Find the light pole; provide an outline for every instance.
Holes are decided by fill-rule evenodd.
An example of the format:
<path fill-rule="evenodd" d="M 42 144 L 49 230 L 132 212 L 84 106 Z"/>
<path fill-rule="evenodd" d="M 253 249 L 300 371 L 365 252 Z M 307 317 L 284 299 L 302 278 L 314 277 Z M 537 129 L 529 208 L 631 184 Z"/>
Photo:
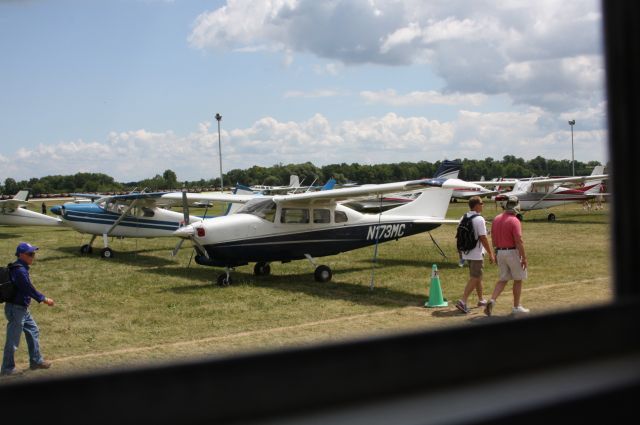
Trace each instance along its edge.
<path fill-rule="evenodd" d="M 224 187 L 223 182 L 222 160 L 221 144 L 220 127 L 220 122 L 222 118 L 222 117 L 218 112 L 215 116 L 216 121 L 217 119 L 218 125 L 219 146 L 219 157 L 220 173 L 221 187 L 221 191 L 222 193 Z"/>
<path fill-rule="evenodd" d="M 571 136 L 572 156 L 572 176 L 575 176 L 574 157 L 574 152 L 573 133 L 573 127 L 575 124 L 575 119 L 568 121 L 568 123 L 571 127 Z"/>

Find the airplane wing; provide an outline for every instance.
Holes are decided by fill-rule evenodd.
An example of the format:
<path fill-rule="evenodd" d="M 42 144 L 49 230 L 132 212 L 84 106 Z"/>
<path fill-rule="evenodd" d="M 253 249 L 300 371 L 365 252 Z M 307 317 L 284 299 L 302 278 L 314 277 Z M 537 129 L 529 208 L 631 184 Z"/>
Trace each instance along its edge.
<path fill-rule="evenodd" d="M 215 202 L 238 203 L 245 203 L 259 196 L 264 196 L 259 194 L 229 194 L 212 192 L 210 193 L 187 193 L 187 199 L 189 203 L 202 202 L 208 202 L 206 201 Z M 166 193 L 161 196 L 161 199 L 178 203 L 182 203 L 182 192 L 173 192 L 171 193 Z"/>
<path fill-rule="evenodd" d="M 276 195 L 272 197 L 273 201 L 277 203 L 297 202 L 298 201 L 306 202 L 325 201 L 334 202 L 364 198 L 382 194 L 422 190 L 431 187 L 440 187 L 444 189 L 464 188 L 473 189 L 480 189 L 480 186 L 457 179 L 440 179 L 436 178 L 384 184 L 365 185 L 351 188 L 345 188 L 330 190 L 284 195 Z"/>
<path fill-rule="evenodd" d="M 599 175 L 578 176 L 572 177 L 548 178 L 536 180 L 532 180 L 528 183 L 534 186 L 545 185 L 561 183 L 568 183 L 572 182 L 576 183 L 580 183 L 593 180 L 603 180 L 608 179 L 608 174 L 603 174 Z"/>
<path fill-rule="evenodd" d="M 30 203 L 26 201 L 20 200 L 14 198 L 12 199 L 0 200 L 0 207 L 5 208 L 14 208 L 14 209 L 18 208 L 22 206 L 26 206 L 30 205 Z"/>
<path fill-rule="evenodd" d="M 489 181 L 483 180 L 485 181 L 480 181 L 468 182 L 471 183 L 476 184 L 484 187 L 503 186 L 514 186 L 518 182 L 514 181 Z"/>
<path fill-rule="evenodd" d="M 99 199 L 103 198 L 107 195 L 99 194 L 93 194 L 75 193 L 71 193 L 70 196 L 80 198 L 84 198 L 89 199 L 92 201 Z"/>

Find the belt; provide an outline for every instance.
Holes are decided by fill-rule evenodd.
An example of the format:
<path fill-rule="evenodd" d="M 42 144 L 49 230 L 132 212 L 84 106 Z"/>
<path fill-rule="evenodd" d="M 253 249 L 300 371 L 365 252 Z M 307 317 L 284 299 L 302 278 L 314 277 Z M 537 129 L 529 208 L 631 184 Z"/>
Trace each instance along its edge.
<path fill-rule="evenodd" d="M 515 247 L 511 247 L 507 248 L 496 248 L 495 247 L 496 251 L 501 250 L 514 250 L 517 248 Z"/>

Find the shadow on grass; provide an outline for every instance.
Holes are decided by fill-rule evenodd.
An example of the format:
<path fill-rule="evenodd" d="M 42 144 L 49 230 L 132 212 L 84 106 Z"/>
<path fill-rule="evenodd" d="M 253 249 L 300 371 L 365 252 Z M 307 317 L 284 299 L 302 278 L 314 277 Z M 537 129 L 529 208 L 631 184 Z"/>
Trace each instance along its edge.
<path fill-rule="evenodd" d="M 144 249 L 133 251 L 119 251 L 114 248 L 114 257 L 103 260 L 120 264 L 146 266 L 155 266 L 157 267 L 177 264 L 175 260 L 168 258 L 162 258 L 157 256 L 145 255 L 145 253 L 152 253 L 160 251 L 165 251 L 169 257 L 169 251 L 165 248 L 159 248 L 155 249 Z M 56 250 L 78 258 L 80 260 L 87 258 L 96 258 L 101 259 L 100 254 L 100 248 L 95 248 L 91 254 L 81 254 L 78 247 L 58 247 Z M 42 262 L 64 259 L 68 259 L 68 256 L 62 257 L 55 257 L 51 256 L 40 260 Z"/>
<path fill-rule="evenodd" d="M 22 234 L 20 233 L 12 233 L 4 232 L 5 227 L 0 227 L 0 235 L 0 239 L 11 239 L 16 238 L 22 236 Z"/>
<path fill-rule="evenodd" d="M 311 296 L 331 300 L 346 300 L 358 304 L 376 306 L 424 306 L 424 296 L 385 287 L 378 285 L 372 290 L 366 285 L 349 282 L 331 282 L 323 283 L 315 282 L 313 272 L 307 273 L 282 275 L 256 276 L 251 273 L 234 271 L 231 275 L 233 280 L 233 287 L 254 287 L 301 293 Z M 165 290 L 179 294 L 210 291 L 215 290 L 227 290 L 216 284 L 217 276 L 223 273 L 222 269 L 214 268 L 208 269 L 192 268 L 188 269 L 178 268 L 156 268 L 148 271 L 164 275 L 169 275 L 199 281 L 200 284 L 170 288 Z M 347 273 L 368 270 L 368 267 L 361 268 L 354 267 L 346 269 L 340 269 L 340 273 Z"/>

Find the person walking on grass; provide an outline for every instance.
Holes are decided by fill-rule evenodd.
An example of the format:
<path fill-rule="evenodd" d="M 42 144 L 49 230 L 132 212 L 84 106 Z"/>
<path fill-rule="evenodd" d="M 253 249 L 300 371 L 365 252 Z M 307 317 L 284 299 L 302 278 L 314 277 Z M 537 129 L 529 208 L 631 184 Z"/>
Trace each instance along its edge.
<path fill-rule="evenodd" d="M 457 301 L 455 305 L 458 310 L 465 314 L 469 314 L 469 309 L 467 305 L 468 298 L 475 288 L 479 299 L 478 306 L 485 306 L 487 302 L 483 297 L 483 288 L 482 284 L 484 255 L 488 253 L 490 263 L 495 263 L 495 258 L 488 240 L 487 235 L 486 223 L 482 213 L 484 203 L 480 197 L 475 196 L 470 198 L 468 202 L 469 210 L 461 219 L 461 224 L 465 217 L 471 220 L 474 236 L 475 234 L 476 243 L 474 247 L 468 251 L 460 251 L 462 254 L 462 259 L 467 261 L 469 265 L 469 279 L 465 287 L 462 298 Z"/>
<path fill-rule="evenodd" d="M 513 314 L 525 314 L 531 311 L 521 305 L 522 281 L 527 279 L 527 260 L 522 237 L 522 229 L 520 221 L 516 216 L 519 211 L 519 202 L 517 197 L 510 195 L 504 206 L 504 212 L 495 217 L 492 224 L 492 240 L 496 253 L 499 272 L 499 277 L 492 295 L 483 312 L 490 317 L 497 299 L 504 289 L 509 280 L 513 280 Z"/>
<path fill-rule="evenodd" d="M 11 278 L 17 289 L 15 297 L 12 302 L 5 302 L 5 315 L 8 320 L 2 365 L 0 371 L 0 375 L 11 375 L 21 373 L 15 367 L 14 355 L 20 343 L 21 334 L 24 332 L 29 354 L 30 369 L 34 370 L 41 369 L 48 369 L 52 364 L 45 361 L 40 352 L 39 341 L 39 328 L 29 312 L 29 306 L 32 298 L 38 302 L 43 302 L 49 306 L 54 306 L 54 301 L 40 293 L 33 285 L 30 279 L 29 270 L 35 259 L 35 255 L 38 248 L 22 241 L 16 249 L 17 260 L 10 265 Z"/>

